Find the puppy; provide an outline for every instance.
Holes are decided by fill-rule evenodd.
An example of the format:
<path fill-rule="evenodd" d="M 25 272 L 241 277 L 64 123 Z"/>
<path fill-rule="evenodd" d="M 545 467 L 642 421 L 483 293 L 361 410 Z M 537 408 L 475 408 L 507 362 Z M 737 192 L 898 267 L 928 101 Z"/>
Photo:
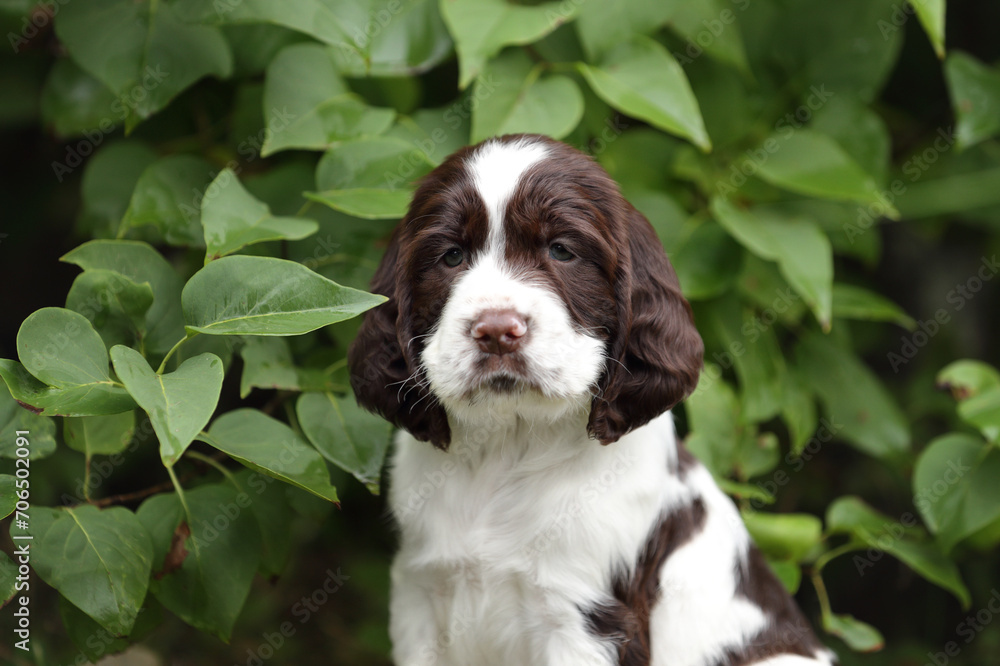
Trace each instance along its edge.
<path fill-rule="evenodd" d="M 733 504 L 717 487 L 709 473 L 676 440 L 670 409 L 696 387 L 704 349 L 674 272 L 651 225 L 621 195 L 616 185 L 593 159 L 564 144 L 537 135 L 507 135 L 455 152 L 421 182 L 373 280 L 372 289 L 391 300 L 368 314 L 349 353 L 353 387 L 359 403 L 401 427 L 391 467 L 389 503 L 401 531 L 401 547 L 392 567 L 391 636 L 397 665 L 714 666 L 753 664 L 779 666 L 829 665 L 833 661 L 751 541 Z"/>

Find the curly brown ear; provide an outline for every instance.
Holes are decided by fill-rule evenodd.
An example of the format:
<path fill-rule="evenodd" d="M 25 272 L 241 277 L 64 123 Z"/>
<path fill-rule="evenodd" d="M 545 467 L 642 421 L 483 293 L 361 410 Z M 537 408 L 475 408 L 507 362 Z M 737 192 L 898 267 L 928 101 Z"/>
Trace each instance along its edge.
<path fill-rule="evenodd" d="M 348 350 L 351 384 L 359 405 L 382 416 L 397 426 L 405 429 L 418 439 L 432 442 L 437 447 L 446 449 L 450 441 L 450 430 L 443 407 L 428 392 L 412 341 L 414 336 L 412 316 L 409 312 L 410 296 L 400 272 L 400 228 L 396 229 L 371 285 L 372 292 L 387 296 L 389 301 L 365 313 L 360 331 Z"/>
<path fill-rule="evenodd" d="M 640 427 L 678 403 L 695 389 L 702 364 L 703 343 L 695 327 L 690 306 L 682 295 L 677 277 L 652 227 L 642 214 L 628 205 L 626 262 L 621 271 L 616 289 L 621 327 L 609 343 L 609 357 L 618 361 L 609 363 L 592 406 L 588 426 L 591 435 L 605 444 L 616 441 L 631 430 Z"/>

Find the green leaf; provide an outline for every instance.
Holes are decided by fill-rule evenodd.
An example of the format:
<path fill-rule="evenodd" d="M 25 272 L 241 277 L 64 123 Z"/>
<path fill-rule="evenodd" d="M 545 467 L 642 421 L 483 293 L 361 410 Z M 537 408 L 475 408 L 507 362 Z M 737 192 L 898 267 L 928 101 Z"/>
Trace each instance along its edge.
<path fill-rule="evenodd" d="M 317 449 L 330 461 L 352 474 L 374 494 L 378 494 L 380 474 L 393 429 L 388 422 L 360 407 L 352 395 L 340 398 L 330 393 L 305 393 L 296 402 L 296 413 L 301 429 Z"/>
<path fill-rule="evenodd" d="M 526 45 L 537 41 L 574 17 L 578 8 L 576 4 L 549 2 L 531 6 L 515 5 L 502 0 L 441 0 L 441 11 L 449 31 L 455 40 L 459 59 L 459 87 L 463 89 L 476 78 L 488 60 L 497 54 L 505 45 Z"/>
<path fill-rule="evenodd" d="M 618 44 L 629 41 L 635 34 L 652 35 L 684 4 L 675 1 L 653 0 L 605 0 L 601 2 L 582 2 L 574 26 L 590 62 L 596 61 Z"/>
<path fill-rule="evenodd" d="M 133 628 L 128 637 L 118 638 L 105 629 L 64 597 L 60 596 L 59 603 L 59 615 L 66 632 L 76 649 L 94 663 L 99 663 L 102 658 L 121 652 L 159 626 L 163 619 L 161 607 L 154 603 L 148 603 L 140 609 Z M 152 601 L 147 596 L 147 602 Z"/>
<path fill-rule="evenodd" d="M 15 596 L 18 572 L 18 567 L 9 557 L 5 552 L 0 551 L 0 607 L 4 606 Z"/>
<path fill-rule="evenodd" d="M 171 467 L 209 421 L 216 407 L 221 389 L 224 372 L 221 360 L 213 354 L 206 353 L 187 360 L 171 373 L 159 375 L 152 370 L 145 359 L 135 350 L 122 346 L 116 346 L 110 352 L 116 373 L 135 400 L 147 413 L 160 444 L 161 459 L 166 467 Z"/>
<path fill-rule="evenodd" d="M 162 255 L 146 243 L 120 240 L 97 240 L 85 243 L 63 256 L 60 260 L 77 265 L 86 271 L 103 269 L 117 272 L 140 284 L 149 283 L 153 290 L 154 300 L 145 317 L 146 337 L 144 347 L 151 360 L 156 360 L 167 352 L 184 334 L 180 297 L 183 281 L 172 266 L 164 259 Z"/>
<path fill-rule="evenodd" d="M 962 359 L 951 363 L 939 372 L 935 381 L 937 388 L 950 391 L 956 400 L 963 400 L 983 393 L 1000 386 L 1000 373 L 991 365 L 975 360 Z"/>
<path fill-rule="evenodd" d="M 694 227 L 683 242 L 673 249 L 671 260 L 676 271 L 685 297 L 691 300 L 702 300 L 719 296 L 728 290 L 735 282 L 742 267 L 744 251 L 720 225 L 713 221 L 705 221 Z"/>
<path fill-rule="evenodd" d="M 803 218 L 793 218 L 761 208 L 746 210 L 738 208 L 725 199 L 716 196 L 710 204 L 714 216 L 730 234 L 750 251 L 765 259 L 777 262 L 781 274 L 804 299 L 824 329 L 829 329 L 831 321 L 833 270 L 832 249 L 828 238 L 814 222 Z"/>
<path fill-rule="evenodd" d="M 996 483 L 1000 475 L 1000 450 L 987 445 L 978 438 L 965 434 L 953 433 L 935 439 L 920 455 L 915 465 L 913 477 L 914 502 L 929 528 L 936 536 L 944 551 L 948 553 L 961 541 L 1000 517 L 1000 484 Z"/>
<path fill-rule="evenodd" d="M 892 322 L 911 330 L 915 329 L 917 323 L 901 307 L 881 295 L 858 286 L 840 283 L 834 283 L 832 289 L 832 317 L 870 321 Z"/>
<path fill-rule="evenodd" d="M 64 419 L 64 441 L 70 448 L 84 453 L 89 457 L 96 454 L 113 455 L 126 449 L 130 443 L 135 429 L 135 417 L 133 411 L 113 415 L 73 418 Z"/>
<path fill-rule="evenodd" d="M 85 164 L 81 188 L 81 211 L 77 220 L 78 227 L 82 234 L 98 238 L 113 238 L 117 233 L 122 219 L 128 208 L 132 194 L 141 175 L 157 158 L 156 152 L 137 140 L 113 142 L 95 153 Z"/>
<path fill-rule="evenodd" d="M 264 97 L 264 110 L 267 123 L 266 135 L 261 154 L 265 156 L 290 148 L 325 149 L 340 141 L 368 135 L 383 134 L 391 125 L 396 114 L 390 109 L 371 107 L 351 92 L 341 77 L 334 60 L 332 49 L 316 44 L 297 44 L 284 48 L 268 66 Z"/>
<path fill-rule="evenodd" d="M 356 217 L 380 219 L 401 218 L 406 214 L 415 181 L 429 172 L 434 165 L 425 153 L 406 141 L 390 137 L 370 137 L 346 141 L 328 151 L 319 162 L 316 173 L 317 193 L 306 193 L 307 198 L 327 205 L 335 209 Z"/>
<path fill-rule="evenodd" d="M 807 385 L 824 402 L 833 433 L 838 437 L 845 439 L 864 452 L 877 457 L 894 457 L 910 449 L 910 434 L 907 420 L 889 393 L 870 369 L 863 365 L 856 355 L 834 344 L 824 336 L 814 333 L 804 336 L 796 351 L 797 364 Z"/>
<path fill-rule="evenodd" d="M 959 51 L 953 51 L 946 60 L 944 67 L 945 77 L 957 121 L 957 143 L 960 148 L 967 148 L 1000 133 L 1000 71 L 986 66 L 970 55 Z"/>
<path fill-rule="evenodd" d="M 200 217 L 202 197 L 212 179 L 214 168 L 202 158 L 186 155 L 169 155 L 158 160 L 145 169 L 137 182 L 128 208 L 122 220 L 120 234 L 129 229 L 150 225 L 156 228 L 168 243 L 175 245 L 201 247 L 204 243 Z"/>
<path fill-rule="evenodd" d="M 833 534 L 847 534 L 866 548 L 883 551 L 897 558 L 923 577 L 935 584 L 950 591 L 968 608 L 971 598 L 955 563 L 947 557 L 936 544 L 927 541 L 924 530 L 916 526 L 916 518 L 909 512 L 896 521 L 876 511 L 856 497 L 841 497 L 828 507 L 826 519 L 828 533 Z"/>
<path fill-rule="evenodd" d="M 909 0 L 909 4 L 915 12 L 928 37 L 939 59 L 945 59 L 945 28 L 946 0 Z"/>
<path fill-rule="evenodd" d="M 477 104 L 472 111 L 471 143 L 476 143 L 492 136 L 516 133 L 536 133 L 548 135 L 556 139 L 562 139 L 578 125 L 583 115 L 584 99 L 576 83 L 569 77 L 558 75 L 544 77 L 528 56 L 520 50 L 510 50 L 490 63 L 476 81 L 473 98 L 483 100 L 489 98 L 491 102 Z"/>
<path fill-rule="evenodd" d="M 822 534 L 822 523 L 819 518 L 808 514 L 775 514 L 756 512 L 744 512 L 742 516 L 749 532 L 761 550 L 771 558 L 800 562 L 804 560 L 807 554 L 821 542 Z"/>
<path fill-rule="evenodd" d="M 239 461 L 250 468 L 286 482 L 335 503 L 339 501 L 334 487 L 330 484 L 329 473 L 326 465 L 319 453 L 299 437 L 286 425 L 254 409 L 244 408 L 226 413 L 215 420 L 206 435 L 201 435 L 200 439 Z"/>
<path fill-rule="evenodd" d="M 877 182 L 872 174 L 867 173 L 841 146 L 828 136 L 817 131 L 803 128 L 795 130 L 789 128 L 764 141 L 755 153 L 768 156 L 758 163 L 758 174 L 760 178 L 773 185 L 804 195 L 837 200 L 845 200 L 886 206 L 888 216 L 898 220 L 899 212 L 881 196 Z"/>
<path fill-rule="evenodd" d="M 208 484 L 185 492 L 186 510 L 175 493 L 157 495 L 145 501 L 137 511 L 137 516 L 151 536 L 155 555 L 150 590 L 161 604 L 193 627 L 228 641 L 234 624 L 249 594 L 251 585 L 260 560 L 260 536 L 254 517 L 244 510 L 246 500 L 228 485 Z"/>
<path fill-rule="evenodd" d="M 315 221 L 297 218 L 273 216 L 268 206 L 250 195 L 242 185 L 234 172 L 227 168 L 221 172 L 208 188 L 202 202 L 202 222 L 206 247 L 205 263 L 217 258 L 230 254 L 250 244 L 274 240 L 299 240 L 315 233 L 319 227 Z"/>
<path fill-rule="evenodd" d="M 788 592 L 792 595 L 796 594 L 800 586 L 802 574 L 801 566 L 795 562 L 787 560 L 777 560 L 768 558 L 767 562 L 772 571 Z"/>
<path fill-rule="evenodd" d="M 0 474 L 0 520 L 10 515 L 15 509 L 17 500 L 16 493 L 16 478 L 14 475 Z"/>
<path fill-rule="evenodd" d="M 687 44 L 683 51 L 686 56 L 693 59 L 699 57 L 703 50 L 720 62 L 730 65 L 741 72 L 749 74 L 750 70 L 736 16 L 746 6 L 726 0 L 699 0 L 694 2 L 676 2 L 676 9 L 670 16 L 670 27 L 677 32 L 686 40 Z"/>
<path fill-rule="evenodd" d="M 789 429 L 791 455 L 800 456 L 812 439 L 817 427 L 817 419 L 815 399 L 812 392 L 800 377 L 797 369 L 788 369 L 784 377 L 784 399 L 782 404 L 781 415 Z"/>
<path fill-rule="evenodd" d="M 711 142 L 705 128 L 698 105 L 683 70 L 670 53 L 656 41 L 637 35 L 630 42 L 624 43 L 612 50 L 598 67 L 578 62 L 578 68 L 599 97 L 621 112 L 647 122 L 667 132 L 690 140 L 705 152 L 711 151 Z"/>
<path fill-rule="evenodd" d="M 129 635 L 145 598 L 151 570 L 153 553 L 150 535 L 132 512 L 120 506 L 101 510 L 88 504 L 76 507 L 59 509 L 32 507 L 30 532 L 34 538 L 32 550 L 32 567 L 42 579 L 115 636 Z"/>
<path fill-rule="evenodd" d="M 90 0 L 84 3 L 72 3 L 60 8 L 55 27 L 59 39 L 77 63 L 104 83 L 127 107 L 126 130 L 130 130 L 142 120 L 163 108 L 178 94 L 196 81 L 206 76 L 227 77 L 232 69 L 231 56 L 222 34 L 215 28 L 184 23 L 175 16 L 172 5 L 164 2 L 134 2 L 130 0 Z M 116 39 L 109 41 L 104 36 L 113 34 Z"/>
<path fill-rule="evenodd" d="M 305 495 L 328 507 L 330 503 L 315 496 L 282 483 L 278 483 L 274 477 L 257 472 L 248 468 L 240 471 L 235 475 L 235 482 L 250 499 L 250 509 L 254 516 L 261 536 L 261 559 L 258 571 L 267 578 L 283 575 L 296 545 L 294 511 L 289 500 L 289 491 Z M 241 495 L 237 495 L 237 500 L 241 500 Z"/>
<path fill-rule="evenodd" d="M 867 103 L 860 101 L 855 95 L 832 95 L 813 115 L 810 128 L 818 131 L 833 139 L 856 164 L 866 173 L 872 176 L 881 187 L 885 185 L 891 161 L 891 138 L 885 122 Z"/>
<path fill-rule="evenodd" d="M 303 368 L 295 366 L 287 340 L 280 337 L 249 337 L 239 353 L 243 359 L 243 369 L 240 386 L 240 395 L 242 399 L 250 394 L 252 387 L 298 391 L 328 391 L 334 388 L 331 377 L 326 370 L 315 368 Z"/>
<path fill-rule="evenodd" d="M 345 75 L 357 77 L 414 75 L 430 69 L 450 54 L 451 44 L 435 0 L 413 0 L 404 3 L 391 0 L 357 0 L 348 4 L 337 0 L 298 0 L 293 5 L 284 0 L 244 0 L 227 4 L 224 11 L 217 11 L 216 5 L 199 0 L 179 0 L 175 6 L 178 14 L 191 21 L 224 24 L 270 23 L 291 28 L 334 46 L 338 67 Z"/>
<path fill-rule="evenodd" d="M 80 314 L 61 308 L 43 308 L 30 315 L 22 324 L 17 337 L 18 354 L 25 366 L 9 361 L 0 361 L 0 373 L 14 398 L 38 414 L 68 416 L 113 414 L 131 409 L 133 403 L 122 387 L 112 380 L 109 371 L 108 354 L 103 342 L 88 320 Z"/>
<path fill-rule="evenodd" d="M 107 349 L 119 344 L 142 347 L 145 336 L 145 319 L 154 299 L 152 287 L 147 283 L 138 284 L 120 273 L 102 269 L 84 271 L 74 281 L 66 298 L 66 308 L 81 314 L 89 320 L 102 339 Z"/>
<path fill-rule="evenodd" d="M 114 114 L 111 109 L 116 97 L 103 83 L 82 69 L 72 59 L 64 58 L 56 61 L 47 78 L 42 92 L 41 109 L 43 120 L 54 127 L 57 134 L 64 137 L 78 135 L 90 130 L 92 134 L 111 132 L 123 118 L 121 114 Z"/>
<path fill-rule="evenodd" d="M 840 637 L 853 650 L 861 652 L 872 652 L 880 650 L 884 644 L 884 640 L 877 629 L 848 615 L 834 614 L 824 614 L 822 620 L 824 629 L 827 633 Z"/>
<path fill-rule="evenodd" d="M 15 400 L 36 415 L 53 416 L 85 416 L 115 414 L 135 408 L 135 403 L 123 388 L 100 383 L 57 387 L 48 386 L 35 378 L 20 364 L 12 360 L 0 359 L 0 375 Z M 55 430 L 54 423 L 51 427 L 51 433 Z"/>
<path fill-rule="evenodd" d="M 16 445 L 17 431 L 27 431 L 29 442 L 29 459 L 38 459 L 48 456 L 56 450 L 55 436 L 56 426 L 52 418 L 39 415 L 19 404 L 11 395 L 5 383 L 0 383 L 0 458 L 17 458 Z"/>
<path fill-rule="evenodd" d="M 1000 442 L 1000 387 L 995 387 L 968 398 L 959 403 L 958 408 L 959 416 L 966 422 L 978 428 L 987 440 L 994 443 Z"/>
<path fill-rule="evenodd" d="M 211 262 L 189 280 L 182 294 L 183 305 L 189 331 L 217 335 L 300 335 L 327 325 L 351 318 L 385 301 L 384 297 L 341 286 L 294 262 L 266 257 L 230 256 Z"/>
<path fill-rule="evenodd" d="M 691 430 L 685 446 L 717 477 L 725 477 L 735 464 L 744 439 L 751 435 L 741 423 L 739 404 L 734 391 L 721 377 L 721 368 L 707 363 L 700 377 L 698 387 L 684 403 Z"/>

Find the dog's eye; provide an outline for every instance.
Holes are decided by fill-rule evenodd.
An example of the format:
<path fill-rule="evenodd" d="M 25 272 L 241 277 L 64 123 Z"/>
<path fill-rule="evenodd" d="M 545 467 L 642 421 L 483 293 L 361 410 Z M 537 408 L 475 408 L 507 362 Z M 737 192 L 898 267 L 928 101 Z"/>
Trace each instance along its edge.
<path fill-rule="evenodd" d="M 562 244 L 556 243 L 550 246 L 550 256 L 555 260 L 564 262 L 573 259 L 574 255 L 567 250 Z"/>
<path fill-rule="evenodd" d="M 446 265 L 450 267 L 456 267 L 461 264 L 464 259 L 464 255 L 461 249 L 456 247 L 449 250 L 443 255 L 443 260 Z"/>

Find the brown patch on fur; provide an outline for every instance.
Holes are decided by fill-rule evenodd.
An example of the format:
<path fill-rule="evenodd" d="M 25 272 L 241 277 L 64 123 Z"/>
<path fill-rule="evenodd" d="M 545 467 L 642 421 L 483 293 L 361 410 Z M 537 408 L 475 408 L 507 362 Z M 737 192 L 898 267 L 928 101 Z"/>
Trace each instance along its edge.
<path fill-rule="evenodd" d="M 766 658 L 784 654 L 793 654 L 812 658 L 823 646 L 816 637 L 810 625 L 787 591 L 771 570 L 759 548 L 754 544 L 748 549 L 746 567 L 738 572 L 737 593 L 760 607 L 768 618 L 768 625 L 742 646 L 729 648 L 721 659 L 717 662 L 717 666 L 743 666 Z"/>
<path fill-rule="evenodd" d="M 661 568 L 672 553 L 688 542 L 703 529 L 706 518 L 706 508 L 701 498 L 697 498 L 689 505 L 680 508 L 662 518 L 653 529 L 647 542 L 637 561 L 634 573 L 627 579 L 616 580 L 613 585 L 614 601 L 600 605 L 586 613 L 590 630 L 596 635 L 612 639 L 618 644 L 619 666 L 648 666 L 650 662 L 650 615 L 661 594 L 659 582 Z"/>

